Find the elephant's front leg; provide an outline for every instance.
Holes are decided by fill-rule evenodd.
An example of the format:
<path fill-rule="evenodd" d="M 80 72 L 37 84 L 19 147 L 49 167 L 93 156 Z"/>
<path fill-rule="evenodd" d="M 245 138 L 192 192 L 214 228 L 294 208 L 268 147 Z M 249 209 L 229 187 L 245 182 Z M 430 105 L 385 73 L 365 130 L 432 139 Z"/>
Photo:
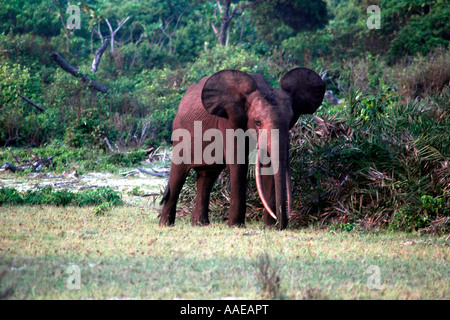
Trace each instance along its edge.
<path fill-rule="evenodd" d="M 242 226 L 245 224 L 246 202 L 247 176 L 248 164 L 232 164 L 234 165 L 229 165 L 230 179 L 231 195 L 231 199 L 229 215 L 228 224 L 230 226 Z"/>

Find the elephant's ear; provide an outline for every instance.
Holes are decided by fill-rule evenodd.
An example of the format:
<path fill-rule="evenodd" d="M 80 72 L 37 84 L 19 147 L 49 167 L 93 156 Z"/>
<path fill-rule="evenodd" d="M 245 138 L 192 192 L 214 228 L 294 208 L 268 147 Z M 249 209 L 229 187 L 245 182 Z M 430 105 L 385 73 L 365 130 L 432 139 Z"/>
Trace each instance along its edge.
<path fill-rule="evenodd" d="M 202 91 L 201 98 L 204 107 L 210 114 L 229 119 L 234 126 L 243 128 L 247 121 L 245 106 L 248 95 L 257 90 L 257 85 L 253 78 L 249 75 L 247 73 L 235 70 L 224 70 L 216 73 L 207 80 Z"/>
<path fill-rule="evenodd" d="M 292 105 L 294 116 L 290 124 L 290 128 L 292 128 L 301 114 L 311 114 L 315 112 L 321 104 L 323 100 L 325 92 L 325 84 L 319 75 L 315 72 L 307 68 L 297 68 L 290 71 L 283 76 L 280 82 L 280 87 L 292 96 Z"/>

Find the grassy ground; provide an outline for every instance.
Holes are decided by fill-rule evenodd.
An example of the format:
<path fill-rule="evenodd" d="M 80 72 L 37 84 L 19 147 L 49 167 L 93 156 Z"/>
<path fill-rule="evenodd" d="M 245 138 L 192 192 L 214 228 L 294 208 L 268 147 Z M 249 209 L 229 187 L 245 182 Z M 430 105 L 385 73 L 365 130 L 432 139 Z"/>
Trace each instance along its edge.
<path fill-rule="evenodd" d="M 450 249 L 448 239 L 399 233 L 332 232 L 328 230 L 308 229 L 279 231 L 263 229 L 260 222 L 249 223 L 246 228 L 229 228 L 219 221 L 207 227 L 191 227 L 188 218 L 177 219 L 175 227 L 161 229 L 157 224 L 157 214 L 148 203 L 139 205 L 115 207 L 103 216 L 95 216 L 92 207 L 6 206 L 0 208 L 0 282 L 1 298 L 20 299 L 102 299 L 108 298 L 169 299 L 179 298 L 192 299 L 242 298 L 247 299 L 273 298 L 294 299 L 450 299 L 449 265 Z"/>

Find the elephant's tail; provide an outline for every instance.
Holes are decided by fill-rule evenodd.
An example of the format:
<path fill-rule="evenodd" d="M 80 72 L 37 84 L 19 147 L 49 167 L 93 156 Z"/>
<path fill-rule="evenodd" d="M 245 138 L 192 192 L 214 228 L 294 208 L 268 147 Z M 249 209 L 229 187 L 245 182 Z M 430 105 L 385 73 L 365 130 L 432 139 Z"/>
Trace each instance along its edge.
<path fill-rule="evenodd" d="M 170 188 L 168 183 L 167 186 L 165 190 L 162 198 L 160 202 L 160 206 L 161 205 L 165 204 L 168 200 L 170 195 Z"/>

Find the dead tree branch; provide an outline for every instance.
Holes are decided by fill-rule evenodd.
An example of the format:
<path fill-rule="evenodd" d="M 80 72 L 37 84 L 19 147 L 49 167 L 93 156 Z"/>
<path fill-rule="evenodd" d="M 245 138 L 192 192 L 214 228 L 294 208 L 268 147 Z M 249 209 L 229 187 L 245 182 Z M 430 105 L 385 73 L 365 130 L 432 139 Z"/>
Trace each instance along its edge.
<path fill-rule="evenodd" d="M 18 92 L 17 91 L 17 95 L 20 97 L 29 104 L 36 108 L 37 109 L 41 112 L 44 112 L 45 110 L 46 109 L 41 106 L 35 103 L 25 96 L 21 94 Z"/>
<path fill-rule="evenodd" d="M 62 69 L 71 74 L 75 77 L 77 77 L 81 78 L 84 82 L 88 84 L 90 88 L 103 93 L 106 93 L 107 91 L 106 87 L 105 87 L 101 84 L 93 80 L 89 77 L 81 73 L 80 73 L 78 69 L 70 65 L 59 53 L 55 52 L 53 52 L 50 56 Z"/>
<path fill-rule="evenodd" d="M 31 156 L 33 160 L 40 159 L 37 155 L 30 151 L 29 149 L 25 148 L 25 152 L 26 150 L 29 155 L 30 153 L 30 157 Z"/>
<path fill-rule="evenodd" d="M 20 161 L 19 160 L 12 151 L 11 148 L 8 148 L 8 150 L 13 158 L 14 158 L 17 163 L 20 164 Z"/>
<path fill-rule="evenodd" d="M 107 145 L 111 152 L 115 153 L 116 152 L 113 148 L 108 138 L 106 136 L 103 140 Z"/>
<path fill-rule="evenodd" d="M 160 28 L 164 35 L 168 38 L 169 42 L 169 54 L 172 55 L 174 54 L 176 48 L 177 47 L 172 45 L 174 35 L 175 35 L 179 24 L 182 17 L 188 9 L 189 9 L 190 5 L 184 9 L 179 15 L 175 23 L 175 25 L 171 33 L 169 30 L 169 27 L 174 19 L 175 17 L 176 16 L 172 16 L 168 21 L 165 21 L 165 27 L 161 26 Z"/>

